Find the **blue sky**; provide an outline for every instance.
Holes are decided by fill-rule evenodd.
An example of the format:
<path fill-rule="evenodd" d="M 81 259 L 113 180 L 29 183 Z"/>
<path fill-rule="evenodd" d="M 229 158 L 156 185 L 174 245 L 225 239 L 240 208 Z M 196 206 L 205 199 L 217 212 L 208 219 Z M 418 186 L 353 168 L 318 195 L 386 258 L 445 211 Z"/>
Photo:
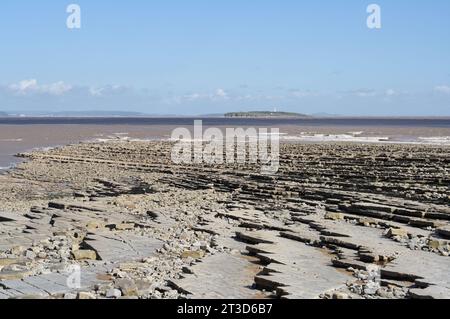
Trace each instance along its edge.
<path fill-rule="evenodd" d="M 231 111 L 277 109 L 287 111 L 357 115 L 450 115 L 450 0 L 345 1 L 325 0 L 310 1 L 292 0 L 165 0 L 93 1 L 81 0 L 61 1 L 3 0 L 0 4 L 0 110 L 15 112 L 79 110 L 106 110 L 137 111 L 156 114 L 204 114 Z M 366 24 L 366 7 L 373 2 L 381 5 L 382 30 L 370 30 Z M 71 3 L 80 4 L 82 27 L 78 31 L 66 28 L 66 7 Z"/>

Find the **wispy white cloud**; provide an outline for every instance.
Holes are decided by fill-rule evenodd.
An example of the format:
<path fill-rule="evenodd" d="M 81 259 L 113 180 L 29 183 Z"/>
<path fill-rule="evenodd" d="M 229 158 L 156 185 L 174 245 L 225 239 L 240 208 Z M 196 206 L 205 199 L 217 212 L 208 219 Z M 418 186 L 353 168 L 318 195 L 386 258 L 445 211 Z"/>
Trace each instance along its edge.
<path fill-rule="evenodd" d="M 439 93 L 450 94 L 450 86 L 446 85 L 439 85 L 441 86 L 436 86 L 434 89 L 434 91 Z"/>
<path fill-rule="evenodd" d="M 36 91 L 38 87 L 37 80 L 35 79 L 32 79 L 28 80 L 23 80 L 16 84 L 12 84 L 8 87 L 13 91 L 15 91 L 19 93 L 26 93 L 32 91 Z"/>
<path fill-rule="evenodd" d="M 104 90 L 103 88 L 91 87 L 90 86 L 89 91 L 90 95 L 98 97 L 98 96 L 102 96 Z"/>
<path fill-rule="evenodd" d="M 101 97 L 120 94 L 124 93 L 128 90 L 128 86 L 118 85 L 92 86 L 93 87 L 78 86 L 75 87 L 62 81 L 48 84 L 41 84 L 35 79 L 27 79 L 19 82 L 8 85 L 7 89 L 11 92 L 17 95 L 47 94 L 53 96 L 61 96 L 67 93 L 76 91 L 77 94 L 86 94 L 95 97 Z"/>
<path fill-rule="evenodd" d="M 281 101 L 285 99 L 298 99 L 307 97 L 318 96 L 321 94 L 308 90 L 291 90 L 284 94 L 265 94 L 262 92 L 255 92 L 251 93 L 243 92 L 239 92 L 240 90 L 230 92 L 222 88 L 218 88 L 213 92 L 208 93 L 202 92 L 196 92 L 187 94 L 180 96 L 172 96 L 163 100 L 168 104 L 179 104 L 185 102 L 205 101 L 212 102 L 222 102 L 229 101 L 233 102 L 252 101 Z"/>
<path fill-rule="evenodd" d="M 44 93 L 46 93 L 54 95 L 61 95 L 66 93 L 67 92 L 71 91 L 73 87 L 72 86 L 61 81 L 59 82 L 48 85 L 41 86 L 41 88 Z"/>
<path fill-rule="evenodd" d="M 226 99 L 228 98 L 228 94 L 224 89 L 218 88 L 220 89 L 217 89 L 214 95 L 213 96 L 213 97 Z"/>
<path fill-rule="evenodd" d="M 295 98 L 302 98 L 314 96 L 319 96 L 320 94 L 316 92 L 314 92 L 310 90 L 300 90 L 292 89 L 294 90 L 290 90 L 289 95 Z"/>
<path fill-rule="evenodd" d="M 329 113 L 340 113 L 328 107 L 354 107 L 349 112 L 358 113 L 362 100 L 367 107 L 375 106 L 376 110 L 387 114 L 400 113 L 408 114 L 409 110 L 406 106 L 406 101 L 410 105 L 414 103 L 421 106 L 426 103 L 436 105 L 442 114 L 448 114 L 448 98 L 450 94 L 450 85 L 442 85 L 419 91 L 408 91 L 398 87 L 372 88 L 350 88 L 341 91 L 308 89 L 284 86 L 280 87 L 263 88 L 252 86 L 222 87 L 208 89 L 195 88 L 190 92 L 185 92 L 174 89 L 161 91 L 160 89 L 140 89 L 129 86 L 117 85 L 100 85 L 96 86 L 76 85 L 71 85 L 62 81 L 46 84 L 34 79 L 28 79 L 16 83 L 0 85 L 0 106 L 4 105 L 12 109 L 26 110 L 50 108 L 64 110 L 72 110 L 81 107 L 85 109 L 106 110 L 121 110 L 125 107 L 134 110 L 144 111 L 150 113 L 206 113 L 215 108 L 220 112 L 224 110 L 233 110 L 238 108 L 257 109 L 270 109 L 274 106 L 287 110 L 300 110 L 304 113 L 312 112 L 320 109 Z M 401 112 L 397 108 L 404 106 Z M 392 105 L 397 107 L 391 109 Z"/>
<path fill-rule="evenodd" d="M 350 91 L 348 93 L 351 95 L 364 98 L 369 97 L 373 97 L 377 96 L 377 91 L 372 89 L 360 89 L 356 90 Z"/>
<path fill-rule="evenodd" d="M 398 92 L 392 89 L 388 89 L 385 91 L 385 95 L 391 97 L 389 96 L 394 96 L 398 94 Z"/>
<path fill-rule="evenodd" d="M 343 92 L 342 91 L 343 95 L 339 95 L 340 97 L 349 96 L 351 97 L 368 98 L 376 97 L 381 98 L 391 98 L 396 97 L 407 94 L 407 92 L 390 88 L 388 89 L 382 90 L 378 90 L 365 88 L 363 89 L 359 89 Z"/>
<path fill-rule="evenodd" d="M 49 84 L 39 84 L 36 79 L 27 79 L 14 84 L 9 85 L 9 89 L 15 93 L 20 95 L 35 94 L 46 94 L 53 95 L 57 96 L 62 95 L 72 90 L 72 86 L 61 81 Z"/>
<path fill-rule="evenodd" d="M 209 93 L 200 93 L 198 92 L 186 94 L 180 97 L 173 97 L 166 99 L 166 102 L 171 103 L 181 103 L 185 101 L 191 102 L 201 100 L 213 101 L 226 100 L 230 99 L 230 94 L 220 87 L 213 92 Z"/>
<path fill-rule="evenodd" d="M 120 85 L 106 85 L 108 86 L 93 87 L 89 87 L 88 91 L 90 95 L 96 97 L 100 97 L 119 93 L 123 93 L 127 91 L 128 87 Z"/>
<path fill-rule="evenodd" d="M 189 101 L 192 101 L 202 99 L 206 97 L 205 95 L 198 93 L 191 93 L 193 94 L 188 94 L 184 96 L 185 99 Z"/>

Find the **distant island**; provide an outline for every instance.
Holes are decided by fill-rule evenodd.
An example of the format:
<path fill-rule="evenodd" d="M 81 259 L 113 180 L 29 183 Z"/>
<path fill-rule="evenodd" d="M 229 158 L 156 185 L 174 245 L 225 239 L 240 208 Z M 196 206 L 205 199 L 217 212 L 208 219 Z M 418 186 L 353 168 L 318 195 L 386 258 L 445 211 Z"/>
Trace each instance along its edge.
<path fill-rule="evenodd" d="M 0 110 L 0 117 L 5 117 L 9 116 L 9 114 L 5 112 L 1 112 Z"/>
<path fill-rule="evenodd" d="M 235 112 L 227 113 L 226 112 L 225 117 L 232 118 L 308 118 L 309 116 L 304 114 L 289 112 L 281 112 L 259 111 L 253 111 L 251 112 Z"/>

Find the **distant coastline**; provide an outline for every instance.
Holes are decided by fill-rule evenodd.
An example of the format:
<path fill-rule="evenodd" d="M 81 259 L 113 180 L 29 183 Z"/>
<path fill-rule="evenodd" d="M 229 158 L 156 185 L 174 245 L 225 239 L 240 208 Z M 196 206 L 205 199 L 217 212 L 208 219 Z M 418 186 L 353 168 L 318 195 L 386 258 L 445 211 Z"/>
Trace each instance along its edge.
<path fill-rule="evenodd" d="M 310 118 L 310 116 L 308 115 L 298 113 L 290 112 L 280 112 L 260 111 L 254 111 L 250 112 L 234 112 L 226 113 L 224 116 L 227 118 Z"/>
<path fill-rule="evenodd" d="M 188 126 L 193 125 L 194 120 L 202 120 L 205 126 L 231 126 L 235 127 L 250 126 L 267 127 L 291 125 L 296 126 L 312 126 L 314 127 L 339 126 L 359 127 L 358 131 L 367 129 L 367 127 L 433 127 L 450 128 L 450 117 L 380 117 L 358 117 L 354 116 L 330 117 L 317 117 L 313 116 L 303 117 L 285 117 L 281 116 L 277 117 L 250 117 L 238 116 L 234 117 L 216 116 L 190 115 L 192 116 L 78 116 L 74 117 L 68 116 L 14 116 L 0 117 L 0 125 L 134 125 L 163 125 Z"/>
<path fill-rule="evenodd" d="M 4 121 L 14 121 L 22 119 L 26 121 L 35 119 L 36 120 L 54 119 L 58 122 L 58 119 L 67 120 L 71 119 L 75 120 L 80 119 L 119 119 L 192 119 L 238 119 L 273 120 L 450 120 L 450 115 L 444 115 L 440 116 L 434 115 L 417 115 L 413 116 L 401 115 L 342 115 L 322 113 L 310 114 L 306 114 L 291 112 L 281 112 L 259 111 L 206 114 L 153 114 L 134 112 L 96 111 L 64 112 L 46 113 L 48 112 L 25 113 L 16 113 L 0 111 L 0 119 Z"/>

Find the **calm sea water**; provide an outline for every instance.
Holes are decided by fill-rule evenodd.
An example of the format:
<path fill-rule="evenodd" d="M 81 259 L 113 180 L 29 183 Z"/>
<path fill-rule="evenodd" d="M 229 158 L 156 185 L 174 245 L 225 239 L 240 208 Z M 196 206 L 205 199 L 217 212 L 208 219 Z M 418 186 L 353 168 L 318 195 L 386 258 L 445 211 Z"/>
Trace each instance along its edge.
<path fill-rule="evenodd" d="M 398 141 L 412 141 L 421 137 L 438 137 L 437 142 L 444 138 L 445 143 L 450 144 L 450 118 L 412 119 L 388 118 L 321 118 L 299 119 L 227 118 L 145 118 L 141 117 L 133 118 L 114 117 L 100 118 L 28 117 L 15 118 L 11 117 L 0 118 L 0 170 L 17 162 L 15 154 L 35 148 L 50 147 L 94 139 L 108 138 L 117 134 L 134 138 L 164 138 L 170 136 L 170 131 L 177 127 L 191 127 L 196 119 L 202 120 L 205 127 L 277 127 L 284 133 L 295 138 L 305 132 L 310 132 L 320 134 L 347 134 L 347 132 L 363 132 L 368 136 L 384 136 L 393 137 Z"/>
<path fill-rule="evenodd" d="M 322 118 L 300 119 L 283 119 L 243 118 L 194 118 L 199 120 L 203 120 L 204 125 L 209 126 L 222 126 L 226 125 L 233 126 L 278 126 L 282 125 L 315 126 L 397 126 L 424 127 L 435 127 L 450 128 L 450 118 L 430 118 L 426 119 L 412 118 L 392 118 L 388 119 L 384 118 Z M 37 117 L 11 118 L 8 117 L 4 118 L 0 118 L 0 124 L 19 125 L 40 125 L 63 124 L 92 125 L 172 125 L 183 126 L 192 125 L 193 118 L 125 118 L 121 117 L 101 118 L 75 118 L 53 117 L 49 118 L 41 117 Z"/>

